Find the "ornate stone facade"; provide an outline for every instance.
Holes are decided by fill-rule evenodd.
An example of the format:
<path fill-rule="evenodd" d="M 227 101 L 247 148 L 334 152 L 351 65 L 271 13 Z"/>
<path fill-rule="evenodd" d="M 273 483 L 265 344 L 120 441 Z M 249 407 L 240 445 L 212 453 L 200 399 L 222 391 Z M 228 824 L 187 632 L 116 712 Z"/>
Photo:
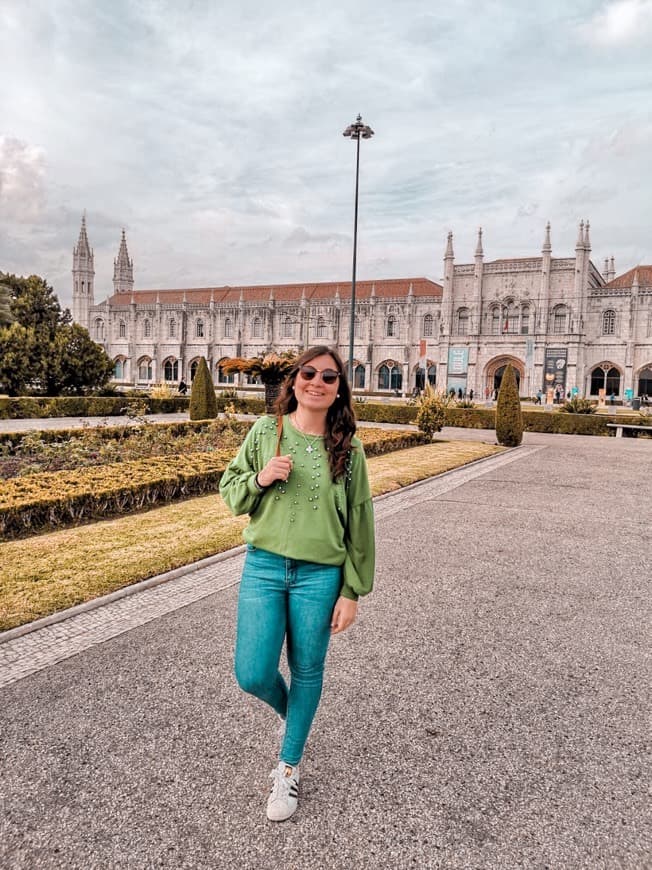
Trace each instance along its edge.
<path fill-rule="evenodd" d="M 616 278 L 613 257 L 602 274 L 591 261 L 590 223 L 580 222 L 574 257 L 553 258 L 549 223 L 540 256 L 485 261 L 481 229 L 472 263 L 456 265 L 451 232 L 445 248 L 443 286 L 425 277 L 357 282 L 354 360 L 356 390 L 408 394 L 423 383 L 423 360 L 427 362 L 428 379 L 439 387 L 458 390 L 477 399 L 490 396 L 499 383 L 505 363 L 512 362 L 518 374 L 521 396 L 532 396 L 543 389 L 597 396 L 600 388 L 622 400 L 631 389 L 634 395 L 652 394 L 652 266 L 639 266 Z M 159 381 L 190 382 L 200 356 L 206 357 L 216 386 L 234 384 L 234 378 L 223 375 L 220 362 L 234 356 L 250 356 L 322 343 L 337 346 L 344 358 L 348 356 L 350 282 L 149 290 L 134 290 L 133 262 L 129 257 L 124 229 L 114 267 L 114 294 L 96 306 L 94 302 L 94 261 L 84 217 L 73 257 L 73 316 L 115 361 L 115 380 L 126 386 L 146 386 Z"/>

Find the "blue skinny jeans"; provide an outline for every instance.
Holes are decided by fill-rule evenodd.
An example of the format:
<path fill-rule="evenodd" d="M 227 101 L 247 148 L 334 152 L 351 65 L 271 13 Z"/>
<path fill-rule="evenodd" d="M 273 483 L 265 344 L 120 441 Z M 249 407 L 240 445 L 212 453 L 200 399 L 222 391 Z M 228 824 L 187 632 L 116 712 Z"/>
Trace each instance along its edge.
<path fill-rule="evenodd" d="M 235 674 L 241 688 L 264 701 L 286 720 L 285 734 L 279 760 L 296 766 L 301 760 L 305 745 L 321 696 L 324 666 L 330 637 L 330 622 L 333 609 L 341 588 L 341 567 L 319 564 L 288 558 L 248 545 L 239 593 L 235 661 Z M 291 678 L 289 689 L 279 669 L 279 664 L 284 638 Z"/>

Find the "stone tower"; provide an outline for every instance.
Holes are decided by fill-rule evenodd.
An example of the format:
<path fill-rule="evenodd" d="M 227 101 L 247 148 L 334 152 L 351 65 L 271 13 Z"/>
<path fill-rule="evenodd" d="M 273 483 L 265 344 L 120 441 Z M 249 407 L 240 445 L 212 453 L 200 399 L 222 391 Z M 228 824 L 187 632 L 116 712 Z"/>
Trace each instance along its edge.
<path fill-rule="evenodd" d="M 73 266 L 72 270 L 73 280 L 73 320 L 85 328 L 89 329 L 89 310 L 94 304 L 94 255 L 88 240 L 86 225 L 86 217 L 84 212 L 77 244 L 73 249 Z"/>
<path fill-rule="evenodd" d="M 118 255 L 114 262 L 114 270 L 113 281 L 115 294 L 132 293 L 134 285 L 133 270 L 133 261 L 129 259 L 125 233 L 123 228 Z"/>

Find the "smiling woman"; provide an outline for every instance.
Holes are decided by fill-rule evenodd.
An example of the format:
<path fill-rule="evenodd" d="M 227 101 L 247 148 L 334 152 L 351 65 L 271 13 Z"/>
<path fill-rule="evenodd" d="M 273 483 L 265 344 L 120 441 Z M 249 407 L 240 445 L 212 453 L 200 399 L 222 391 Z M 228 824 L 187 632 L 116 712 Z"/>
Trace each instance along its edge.
<path fill-rule="evenodd" d="M 285 723 L 278 765 L 272 772 L 273 787 L 267 805 L 267 817 L 275 822 L 289 818 L 297 809 L 299 765 L 321 694 L 324 665 L 330 637 L 350 626 L 356 618 L 358 598 L 372 589 L 375 562 L 373 509 L 363 446 L 357 437 L 350 390 L 339 354 L 331 348 L 319 346 L 304 352 L 292 366 L 279 396 L 277 420 L 265 416 L 255 423 L 239 452 L 222 477 L 220 491 L 234 515 L 249 513 L 251 519 L 244 533 L 247 550 L 239 597 L 235 668 L 239 685 L 271 706 Z M 278 668 L 284 639 L 287 643 L 291 680 L 289 688 Z"/>

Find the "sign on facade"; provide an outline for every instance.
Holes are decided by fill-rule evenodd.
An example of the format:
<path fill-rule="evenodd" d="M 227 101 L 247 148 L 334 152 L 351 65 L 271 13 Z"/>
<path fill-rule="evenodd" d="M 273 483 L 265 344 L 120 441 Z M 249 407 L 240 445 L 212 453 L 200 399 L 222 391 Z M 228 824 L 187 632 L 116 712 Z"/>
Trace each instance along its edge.
<path fill-rule="evenodd" d="M 450 347 L 448 353 L 447 391 L 455 390 L 456 394 L 461 389 L 463 395 L 466 395 L 469 351 L 467 347 L 461 348 Z"/>
<path fill-rule="evenodd" d="M 567 355 L 567 348 L 546 348 L 545 352 L 544 375 L 544 381 L 543 388 L 546 393 L 550 390 L 555 391 L 559 388 L 563 397 L 566 391 Z"/>

